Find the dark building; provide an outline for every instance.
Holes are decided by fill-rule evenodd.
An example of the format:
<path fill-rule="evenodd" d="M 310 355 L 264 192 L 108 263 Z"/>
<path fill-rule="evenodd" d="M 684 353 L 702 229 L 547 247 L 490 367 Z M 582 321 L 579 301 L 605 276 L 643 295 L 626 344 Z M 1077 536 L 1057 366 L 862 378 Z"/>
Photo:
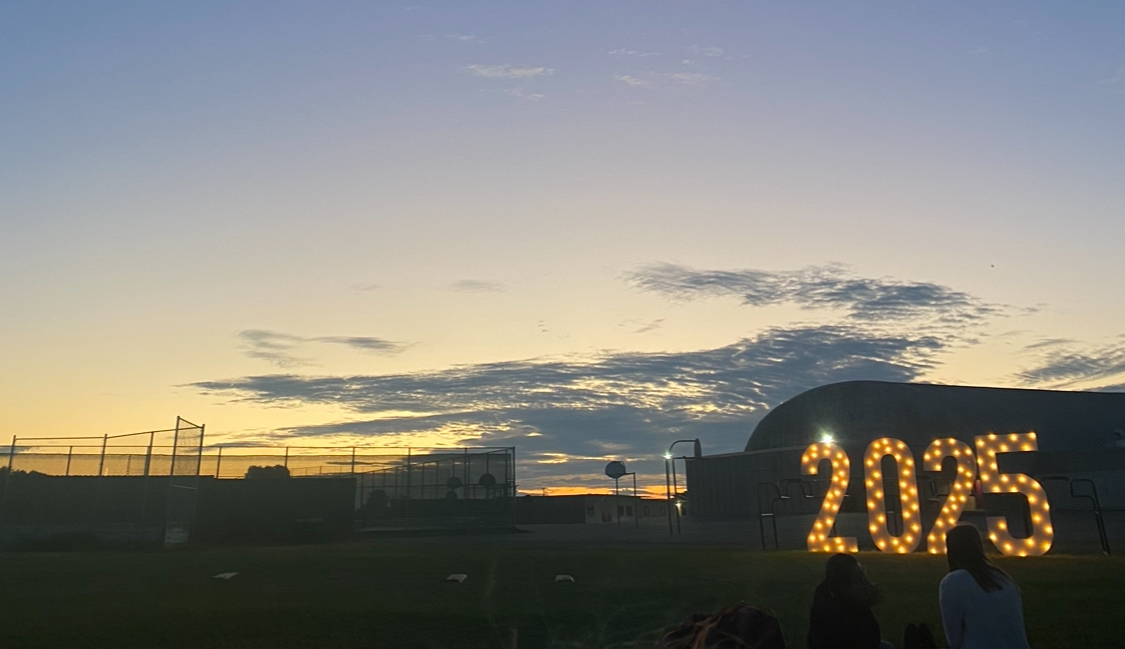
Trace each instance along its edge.
<path fill-rule="evenodd" d="M 601 494 L 578 494 L 574 495 L 543 496 L 525 495 L 515 499 L 515 519 L 517 524 L 607 523 L 628 522 L 646 524 L 653 521 L 663 523 L 667 518 L 667 504 L 665 500 L 623 495 L 618 496 Z"/>
<path fill-rule="evenodd" d="M 849 513 L 866 512 L 863 458 L 870 442 L 883 437 L 904 441 L 917 464 L 924 519 L 936 517 L 936 510 L 926 514 L 926 500 L 940 504 L 949 487 L 940 473 L 923 471 L 922 459 L 933 440 L 954 438 L 972 447 L 977 436 L 1036 433 L 1037 449 L 1028 453 L 1014 448 L 997 456 L 1000 473 L 1025 474 L 1043 484 L 1058 519 L 1073 511 L 1079 523 L 1059 523 L 1061 537 L 1081 527 L 1082 538 L 1092 529 L 1096 507 L 1110 519 L 1125 512 L 1125 393 L 1073 392 L 857 381 L 827 385 L 805 392 L 773 409 L 754 429 L 743 452 L 686 459 L 692 516 L 700 520 L 754 520 L 773 526 L 787 514 L 812 520 L 819 508 L 827 480 L 802 474 L 802 453 L 813 443 L 831 440 L 850 457 L 849 485 L 839 521 L 844 526 Z M 978 504 L 982 516 L 1009 494 L 996 494 Z M 1110 524 L 1110 536 L 1125 539 L 1125 525 Z M 856 537 L 865 535 L 862 520 Z"/>

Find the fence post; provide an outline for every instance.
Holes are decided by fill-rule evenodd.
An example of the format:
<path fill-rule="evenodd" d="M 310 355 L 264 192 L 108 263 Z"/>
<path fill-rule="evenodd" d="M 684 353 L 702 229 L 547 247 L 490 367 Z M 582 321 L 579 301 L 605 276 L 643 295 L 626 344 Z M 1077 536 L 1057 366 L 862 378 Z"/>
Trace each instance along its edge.
<path fill-rule="evenodd" d="M 204 443 L 205 429 L 205 424 L 199 425 L 200 433 L 200 437 L 197 458 L 195 476 L 197 477 L 201 474 L 202 456 Z"/>
<path fill-rule="evenodd" d="M 71 465 L 73 449 L 73 445 L 68 447 L 68 451 L 66 467 L 64 474 L 64 477 L 69 476 L 69 470 Z"/>
<path fill-rule="evenodd" d="M 218 446 L 218 453 L 215 472 L 215 478 L 219 479 L 221 474 L 220 473 L 222 454 L 223 450 L 223 446 Z"/>
<path fill-rule="evenodd" d="M 408 517 L 411 509 L 410 505 L 411 493 L 412 470 L 411 465 L 411 450 L 408 446 L 407 450 L 408 452 L 406 460 L 405 472 L 406 484 L 406 497 L 403 506 L 403 514 Z"/>
<path fill-rule="evenodd" d="M 169 473 L 169 477 L 174 476 L 175 474 L 176 462 L 178 450 L 178 442 L 181 418 L 177 416 L 173 439 L 171 462 Z M 169 482 L 170 488 L 170 494 L 171 492 L 171 481 Z"/>
<path fill-rule="evenodd" d="M 356 448 L 354 445 L 351 450 L 351 475 L 355 476 L 356 458 Z"/>
<path fill-rule="evenodd" d="M 150 474 L 151 462 L 155 432 L 150 432 L 150 438 L 146 453 L 143 476 L 148 477 Z"/>
<path fill-rule="evenodd" d="M 288 445 L 285 449 L 284 462 L 283 466 L 287 469 L 288 469 L 289 448 Z"/>
<path fill-rule="evenodd" d="M 143 525 L 146 520 L 147 506 L 147 494 L 149 489 L 151 461 L 155 432 L 149 432 L 150 438 L 146 453 L 143 474 L 142 492 L 139 515 L 139 524 Z"/>
<path fill-rule="evenodd" d="M 8 493 L 10 488 L 10 484 L 13 467 L 13 461 L 16 446 L 17 436 L 13 435 L 12 441 L 9 454 L 8 470 L 4 478 L 4 483 L 2 492 L 0 492 L 0 523 L 6 522 L 6 505 Z"/>
<path fill-rule="evenodd" d="M 99 469 L 98 475 L 99 477 L 103 475 L 105 458 L 106 450 L 108 439 L 108 434 L 103 435 L 103 443 L 100 456 Z"/>

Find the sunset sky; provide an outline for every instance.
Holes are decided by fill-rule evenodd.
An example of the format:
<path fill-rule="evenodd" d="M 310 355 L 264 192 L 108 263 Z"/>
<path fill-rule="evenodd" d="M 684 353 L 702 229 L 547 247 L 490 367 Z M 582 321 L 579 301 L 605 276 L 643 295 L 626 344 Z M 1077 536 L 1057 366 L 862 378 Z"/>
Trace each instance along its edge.
<path fill-rule="evenodd" d="M 660 454 L 673 439 L 700 437 L 706 453 L 738 451 L 770 407 L 819 384 L 859 379 L 1070 389 L 1125 389 L 1125 2 L 623 2 L 37 2 L 9 0 L 0 14 L 0 436 L 117 434 L 170 426 L 177 414 L 206 425 L 211 442 L 270 441 L 280 445 L 516 445 L 522 490 L 605 487 L 604 462 L 621 458 L 649 484 L 664 483 Z"/>

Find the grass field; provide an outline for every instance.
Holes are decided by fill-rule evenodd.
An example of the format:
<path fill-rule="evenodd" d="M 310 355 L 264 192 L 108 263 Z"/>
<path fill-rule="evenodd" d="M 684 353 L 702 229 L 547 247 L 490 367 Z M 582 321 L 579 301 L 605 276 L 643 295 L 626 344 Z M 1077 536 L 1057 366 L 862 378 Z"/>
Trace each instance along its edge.
<path fill-rule="evenodd" d="M 286 648 L 417 647 L 651 647 L 659 632 L 694 611 L 712 610 L 740 599 L 773 611 L 781 619 L 789 646 L 803 648 L 809 598 L 822 573 L 823 555 L 750 552 L 735 548 L 673 545 L 553 546 L 477 542 L 399 540 L 323 547 L 297 547 L 158 552 L 1 553 L 0 647 Z M 999 561 L 1022 585 L 1029 637 L 1034 648 L 1122 647 L 1125 611 L 1119 599 L 1125 581 L 1125 561 L 1117 558 L 1049 556 L 1043 558 Z M 884 588 L 885 602 L 875 609 L 887 638 L 898 643 L 905 623 L 924 620 L 940 631 L 936 592 L 945 570 L 942 557 L 862 554 L 869 576 Z M 470 574 L 463 585 L 442 580 L 453 571 Z M 577 583 L 553 583 L 557 573 L 573 574 Z M 241 573 L 227 582 L 210 577 L 227 570 Z"/>

